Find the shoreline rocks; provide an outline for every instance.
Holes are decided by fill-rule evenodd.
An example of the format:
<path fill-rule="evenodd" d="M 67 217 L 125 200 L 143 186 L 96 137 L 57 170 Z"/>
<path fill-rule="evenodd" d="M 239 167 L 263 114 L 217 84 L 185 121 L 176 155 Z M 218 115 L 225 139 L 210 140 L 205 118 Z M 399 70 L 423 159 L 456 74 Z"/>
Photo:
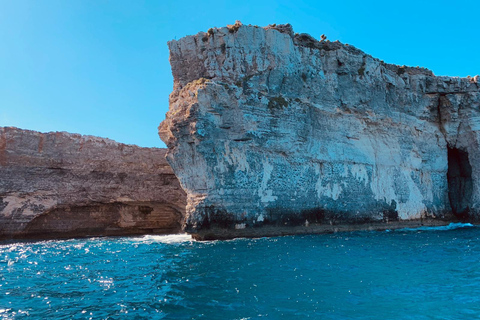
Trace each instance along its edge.
<path fill-rule="evenodd" d="M 0 127 L 0 240 L 34 238 L 40 239 L 119 235 L 177 233 L 181 231 L 186 201 L 185 194 L 165 158 L 166 149 L 146 148 L 118 143 L 112 140 L 63 132 L 42 133 L 10 127 Z"/>
<path fill-rule="evenodd" d="M 196 233 L 191 234 L 193 239 L 198 241 L 221 240 L 228 240 L 238 238 L 255 238 L 300 235 L 323 234 L 328 234 L 361 231 L 385 231 L 390 230 L 413 229 L 428 227 L 438 227 L 447 226 L 453 223 L 462 223 L 455 219 L 451 220 L 437 219 L 426 218 L 428 219 L 420 219 L 386 222 L 382 221 L 378 222 L 356 223 L 342 223 L 338 224 L 320 223 L 292 226 L 265 226 L 254 228 L 230 229 L 216 227 L 208 229 L 203 229 Z"/>
<path fill-rule="evenodd" d="M 477 78 L 438 77 L 426 69 L 387 64 L 353 47 L 339 42 L 319 41 L 306 34 L 295 34 L 290 25 L 269 26 L 264 28 L 237 24 L 212 30 L 169 42 L 170 58 L 174 80 L 169 112 L 159 128 L 159 135 L 168 147 L 167 159 L 187 194 L 185 230 L 194 234 L 209 234 L 210 238 L 226 233 L 254 233 L 260 236 L 268 228 L 295 228 L 306 224 L 327 225 L 334 224 L 355 225 L 435 219 L 450 221 L 478 219 L 480 203 L 480 153 L 479 146 L 480 86 Z"/>

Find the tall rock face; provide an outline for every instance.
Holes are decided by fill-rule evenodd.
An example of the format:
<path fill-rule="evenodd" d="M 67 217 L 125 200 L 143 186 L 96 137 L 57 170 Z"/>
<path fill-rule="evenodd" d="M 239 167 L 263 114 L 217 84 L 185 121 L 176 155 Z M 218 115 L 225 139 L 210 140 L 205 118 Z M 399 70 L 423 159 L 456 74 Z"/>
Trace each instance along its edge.
<path fill-rule="evenodd" d="M 262 234 L 262 227 L 413 220 L 429 218 L 477 218 L 480 210 L 480 151 L 479 147 L 480 113 L 480 92 L 478 78 L 436 77 L 430 70 L 387 64 L 351 46 L 336 42 L 318 41 L 305 34 L 294 34 L 290 25 L 269 26 L 264 28 L 237 24 L 169 42 L 170 58 L 174 80 L 169 112 L 159 128 L 159 135 L 169 148 L 167 158 L 187 194 L 186 231 L 199 234 L 227 230 L 243 229 Z"/>
<path fill-rule="evenodd" d="M 170 233 L 180 231 L 186 203 L 186 196 L 165 159 L 166 149 L 146 148 L 121 144 L 108 139 L 61 132 L 43 133 L 8 127 L 0 127 L 0 239 L 23 238 L 47 238 L 101 235 L 120 235 L 154 233 Z"/>

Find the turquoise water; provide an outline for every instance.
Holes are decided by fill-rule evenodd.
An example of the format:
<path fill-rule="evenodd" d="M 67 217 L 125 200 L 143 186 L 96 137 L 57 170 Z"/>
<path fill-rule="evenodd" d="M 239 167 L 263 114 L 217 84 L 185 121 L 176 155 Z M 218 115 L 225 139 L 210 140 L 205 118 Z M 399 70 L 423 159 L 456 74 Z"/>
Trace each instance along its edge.
<path fill-rule="evenodd" d="M 100 238 L 60 241 L 0 243 L 0 319 L 268 319 L 480 319 L 480 228 L 466 225 L 453 225 L 447 228 L 382 232 L 366 232 L 254 239 L 239 239 L 230 241 L 194 242 L 184 235 L 168 236 L 149 236 L 134 238 Z"/>

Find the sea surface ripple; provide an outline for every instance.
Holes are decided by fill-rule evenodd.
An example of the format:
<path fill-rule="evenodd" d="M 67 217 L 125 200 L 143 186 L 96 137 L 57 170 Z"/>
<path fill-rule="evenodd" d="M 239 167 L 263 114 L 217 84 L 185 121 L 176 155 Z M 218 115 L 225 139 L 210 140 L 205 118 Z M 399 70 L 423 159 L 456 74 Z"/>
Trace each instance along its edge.
<path fill-rule="evenodd" d="M 98 238 L 35 242 L 0 242 L 0 319 L 268 319 L 480 319 L 480 228 L 465 223 L 438 228 L 407 229 L 385 232 L 362 232 L 205 242 L 193 242 L 188 235 L 160 236 L 147 236 L 131 238 Z"/>

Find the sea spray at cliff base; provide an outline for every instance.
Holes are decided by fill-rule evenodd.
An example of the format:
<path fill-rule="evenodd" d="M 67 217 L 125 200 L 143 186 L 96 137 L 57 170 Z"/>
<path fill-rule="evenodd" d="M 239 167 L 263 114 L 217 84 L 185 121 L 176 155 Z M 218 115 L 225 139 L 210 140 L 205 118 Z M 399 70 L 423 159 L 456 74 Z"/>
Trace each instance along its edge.
<path fill-rule="evenodd" d="M 480 313 L 480 239 L 478 227 L 457 225 L 448 230 L 377 232 L 366 231 L 320 235 L 196 242 L 184 235 L 123 238 L 100 238 L 59 241 L 0 243 L 0 318 L 31 319 L 59 318 L 80 319 L 90 318 L 97 319 L 306 319 L 472 319 Z"/>
<path fill-rule="evenodd" d="M 403 228 L 395 229 L 394 231 L 400 232 L 409 231 L 441 231 L 452 230 L 462 228 L 470 228 L 475 226 L 470 223 L 451 223 L 445 226 L 438 226 L 434 227 L 428 226 L 423 226 L 415 228 Z M 393 231 L 388 229 L 386 231 L 388 232 Z"/>

